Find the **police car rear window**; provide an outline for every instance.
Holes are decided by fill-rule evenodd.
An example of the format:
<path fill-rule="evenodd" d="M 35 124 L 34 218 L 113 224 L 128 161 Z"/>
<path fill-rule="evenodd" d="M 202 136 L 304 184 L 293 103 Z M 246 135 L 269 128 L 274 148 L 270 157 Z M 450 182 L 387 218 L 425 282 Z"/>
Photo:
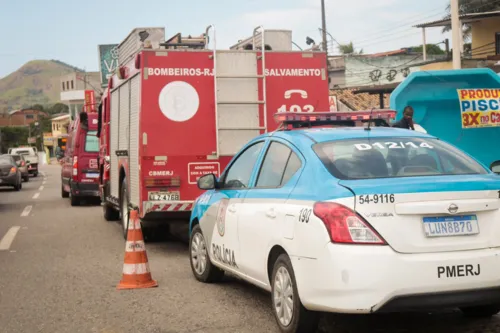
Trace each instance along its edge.
<path fill-rule="evenodd" d="M 354 139 L 328 142 L 316 144 L 313 149 L 333 176 L 341 180 L 429 176 L 479 174 L 489 173 L 486 169 L 461 151 L 446 143 L 435 139 L 391 137 L 393 138 Z"/>

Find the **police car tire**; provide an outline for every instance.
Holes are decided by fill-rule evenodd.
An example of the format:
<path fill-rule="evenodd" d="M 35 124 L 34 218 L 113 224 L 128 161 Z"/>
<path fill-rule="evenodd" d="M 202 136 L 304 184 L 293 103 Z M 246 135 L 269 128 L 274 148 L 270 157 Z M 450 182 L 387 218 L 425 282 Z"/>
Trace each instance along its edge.
<path fill-rule="evenodd" d="M 292 265 L 290 259 L 287 254 L 281 254 L 274 264 L 272 275 L 271 284 L 272 290 L 271 295 L 273 312 L 278 326 L 282 332 L 291 333 L 307 333 L 314 332 L 317 330 L 319 322 L 319 313 L 305 309 L 301 302 L 298 294 L 297 285 Z M 293 306 L 292 319 L 289 325 L 285 327 L 281 323 L 276 312 L 276 308 L 274 304 L 274 295 L 275 283 L 274 283 L 277 272 L 280 267 L 284 267 L 288 272 L 292 281 L 293 295 Z"/>
<path fill-rule="evenodd" d="M 489 305 L 479 306 L 460 308 L 461 311 L 465 317 L 476 318 L 485 318 L 493 316 L 499 313 L 500 311 L 500 306 L 499 304 L 495 304 L 493 305 Z"/>
<path fill-rule="evenodd" d="M 208 252 L 208 247 L 205 241 L 205 243 L 207 251 L 206 256 L 207 259 L 205 271 L 201 275 L 197 273 L 193 265 L 193 261 L 191 256 L 192 246 L 193 239 L 196 234 L 200 234 L 203 238 L 205 240 L 201 228 L 197 223 L 193 228 L 190 238 L 189 243 L 190 264 L 193 274 L 198 281 L 206 283 L 216 283 L 222 281 L 224 276 L 225 272 L 216 266 L 212 264 Z"/>

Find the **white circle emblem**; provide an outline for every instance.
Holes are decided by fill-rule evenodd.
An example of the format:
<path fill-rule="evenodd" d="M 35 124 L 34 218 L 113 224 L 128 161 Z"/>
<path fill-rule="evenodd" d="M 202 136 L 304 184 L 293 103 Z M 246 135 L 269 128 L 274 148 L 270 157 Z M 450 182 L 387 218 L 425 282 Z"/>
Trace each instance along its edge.
<path fill-rule="evenodd" d="M 173 121 L 182 122 L 189 120 L 197 113 L 199 106 L 199 96 L 195 88 L 188 83 L 181 81 L 174 81 L 167 84 L 161 91 L 159 95 L 159 107 L 164 116 Z"/>

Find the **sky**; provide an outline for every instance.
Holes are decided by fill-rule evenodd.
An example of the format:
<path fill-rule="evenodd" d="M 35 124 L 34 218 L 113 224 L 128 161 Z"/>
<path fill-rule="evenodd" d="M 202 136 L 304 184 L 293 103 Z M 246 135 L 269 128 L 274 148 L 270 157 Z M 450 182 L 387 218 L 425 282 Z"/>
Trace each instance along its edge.
<path fill-rule="evenodd" d="M 321 0 L 216 0 L 212 1 L 194 0 L 86 0 L 81 2 L 64 0 L 0 0 L 0 29 L 2 33 L 0 48 L 0 78 L 16 70 L 28 61 L 38 59 L 56 59 L 90 71 L 98 71 L 98 44 L 119 44 L 134 27 L 164 27 L 168 38 L 180 32 L 184 35 L 200 36 L 210 24 L 215 24 L 217 35 L 217 48 L 226 49 L 241 39 L 251 36 L 254 28 L 262 24 L 266 29 L 281 29 L 292 30 L 293 41 L 304 48 L 308 47 L 305 43 L 307 35 L 320 44 L 321 10 Z M 449 0 L 326 0 L 327 30 L 339 44 L 352 41 L 357 49 L 362 48 L 365 54 L 394 50 L 404 47 L 422 44 L 422 31 L 412 25 L 442 18 Z M 427 43 L 438 43 L 450 37 L 449 33 L 443 35 L 440 28 L 429 28 L 427 32 Z M 329 46 L 337 53 L 337 44 L 329 38 Z"/>

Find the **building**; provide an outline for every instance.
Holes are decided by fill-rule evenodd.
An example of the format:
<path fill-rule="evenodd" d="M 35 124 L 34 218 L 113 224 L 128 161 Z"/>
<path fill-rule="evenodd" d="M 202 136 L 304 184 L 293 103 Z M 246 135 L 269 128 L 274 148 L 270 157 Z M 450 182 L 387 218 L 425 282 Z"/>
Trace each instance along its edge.
<path fill-rule="evenodd" d="M 14 110 L 4 114 L 0 114 L 0 127 L 11 126 L 27 126 L 40 120 L 40 117 L 48 117 L 47 113 L 34 109 L 21 109 L 17 110 Z"/>
<path fill-rule="evenodd" d="M 471 30 L 470 36 L 471 40 L 470 47 L 465 48 L 466 44 L 462 41 L 460 46 L 462 58 L 461 60 L 462 68 L 468 68 L 489 67 L 499 72 L 497 64 L 500 59 L 500 11 L 488 12 L 463 14 L 459 16 L 460 23 L 469 25 Z M 453 63 L 451 59 L 444 61 L 432 61 L 427 64 L 420 67 L 421 70 L 442 70 L 453 69 Z M 423 38 L 425 41 L 425 33 L 428 28 L 441 28 L 451 25 L 451 19 L 446 19 L 419 24 L 414 27 L 423 29 Z"/>
<path fill-rule="evenodd" d="M 100 99 L 100 95 L 102 94 L 100 72 L 75 72 L 70 74 L 65 75 L 60 78 L 61 91 L 60 96 L 61 102 L 68 105 L 71 116 L 73 120 L 77 114 L 82 111 L 85 103 L 85 90 L 91 90 L 95 91 L 96 101 L 94 102 L 98 103 Z"/>
<path fill-rule="evenodd" d="M 68 132 L 68 128 L 71 121 L 70 117 L 71 116 L 67 114 L 65 115 L 59 115 L 52 118 L 52 137 L 56 139 L 62 137 L 67 136 Z"/>

